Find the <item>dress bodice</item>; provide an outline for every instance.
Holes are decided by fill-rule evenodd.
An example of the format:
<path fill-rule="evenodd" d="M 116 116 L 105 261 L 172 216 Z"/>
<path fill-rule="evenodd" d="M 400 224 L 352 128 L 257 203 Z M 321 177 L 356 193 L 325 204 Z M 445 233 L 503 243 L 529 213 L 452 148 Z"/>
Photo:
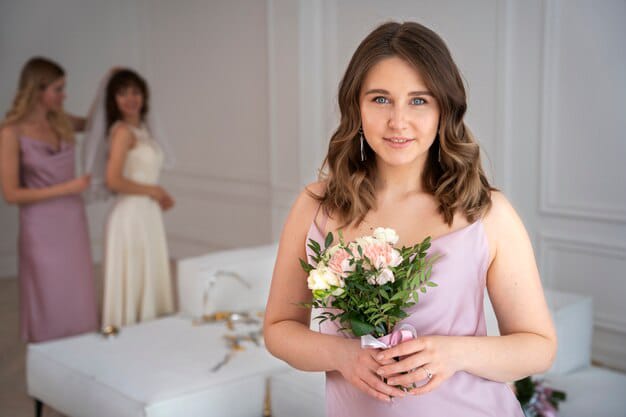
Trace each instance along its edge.
<path fill-rule="evenodd" d="M 149 131 L 145 125 L 138 127 L 128 125 L 133 133 L 136 139 L 135 145 L 128 151 L 124 167 L 123 175 L 130 180 L 145 184 L 153 185 L 158 183 L 163 162 L 164 157 L 163 152 L 157 141 L 153 139 Z"/>

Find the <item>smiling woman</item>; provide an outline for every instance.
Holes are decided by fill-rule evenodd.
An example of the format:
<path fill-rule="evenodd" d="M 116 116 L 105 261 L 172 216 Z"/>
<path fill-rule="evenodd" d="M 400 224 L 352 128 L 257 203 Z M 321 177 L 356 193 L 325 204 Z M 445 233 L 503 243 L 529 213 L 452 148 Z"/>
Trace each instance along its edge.
<path fill-rule="evenodd" d="M 479 147 L 465 125 L 466 97 L 461 76 L 443 40 L 428 28 L 413 22 L 391 23 L 381 25 L 365 38 L 354 53 L 339 87 L 340 124 L 330 141 L 320 181 L 305 188 L 295 203 L 283 229 L 265 316 L 266 346 L 274 355 L 305 371 L 326 371 L 327 416 L 481 416 L 490 415 L 522 417 L 521 406 L 505 383 L 548 369 L 555 355 L 556 338 L 542 289 L 531 246 L 523 224 L 504 196 L 491 187 L 481 167 Z M 438 285 L 405 311 L 406 316 L 397 326 L 411 325 L 419 336 L 383 351 L 364 347 L 339 322 L 327 320 L 317 333 L 310 330 L 310 312 L 298 306 L 311 301 L 312 294 L 298 259 L 317 259 L 308 249 L 323 245 L 328 231 L 350 243 L 380 227 L 393 228 L 399 235 L 398 247 L 415 245 L 427 236 L 432 237 L 427 256 L 439 256 L 430 273 Z M 487 337 L 483 301 L 485 287 L 489 292 L 502 337 Z M 510 361 L 524 356 L 524 361 Z"/>
<path fill-rule="evenodd" d="M 173 312 L 173 298 L 171 286 L 169 260 L 162 215 L 162 211 L 172 208 L 175 202 L 166 190 L 158 185 L 161 169 L 168 150 L 162 137 L 155 137 L 154 124 L 149 121 L 149 90 L 146 80 L 133 70 L 114 68 L 106 76 L 94 101 L 86 142 L 90 156 L 86 167 L 93 170 L 96 185 L 93 189 L 95 195 L 106 196 L 114 193 L 117 199 L 110 212 L 106 227 L 104 267 L 103 325 L 124 326 Z M 100 189 L 106 185 L 109 192 Z"/>

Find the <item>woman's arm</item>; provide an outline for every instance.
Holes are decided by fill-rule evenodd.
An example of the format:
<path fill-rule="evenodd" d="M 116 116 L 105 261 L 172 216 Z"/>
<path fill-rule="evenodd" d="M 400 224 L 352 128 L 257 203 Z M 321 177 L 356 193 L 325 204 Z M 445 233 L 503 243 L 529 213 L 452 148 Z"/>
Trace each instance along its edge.
<path fill-rule="evenodd" d="M 427 370 L 434 375 L 430 383 L 414 390 L 414 394 L 422 394 L 433 390 L 457 371 L 464 371 L 491 380 L 505 382 L 517 380 L 529 375 L 547 371 L 554 360 L 557 345 L 556 334 L 545 299 L 531 244 L 523 224 L 513 208 L 501 193 L 492 192 L 493 206 L 483 222 L 491 248 L 492 259 L 487 275 L 487 288 L 498 320 L 501 336 L 424 336 L 389 349 L 381 354 L 381 359 L 397 356 L 410 355 L 396 364 L 379 368 L 380 375 L 395 376 L 387 381 L 391 384 L 409 385 L 425 378 Z M 406 375 L 397 374 L 418 369 Z"/>
<path fill-rule="evenodd" d="M 495 247 L 495 254 L 487 275 L 487 289 L 499 323 L 500 337 L 485 337 L 467 341 L 467 352 L 463 365 L 464 370 L 491 380 L 504 381 L 513 381 L 530 375 L 547 371 L 553 362 L 556 354 L 557 342 L 556 334 L 545 298 L 531 243 L 523 223 L 511 205 L 501 193 L 492 193 L 493 207 L 485 220 L 485 226 L 491 245 Z"/>
<path fill-rule="evenodd" d="M 299 303 L 311 301 L 311 292 L 307 286 L 307 276 L 300 266 L 298 259 L 306 259 L 305 245 L 306 235 L 319 203 L 305 192 L 299 196 L 288 217 L 281 236 L 264 321 L 264 336 L 267 349 L 275 356 L 285 361 L 295 368 L 307 371 L 339 371 L 353 385 L 378 399 L 389 401 L 389 395 L 404 396 L 403 392 L 382 382 L 372 371 L 381 365 L 372 358 L 377 350 L 361 349 L 359 340 L 318 333 L 309 329 L 310 309 L 300 308 Z M 322 184 L 314 184 L 311 188 L 318 195 L 322 189 Z"/>
<path fill-rule="evenodd" d="M 0 132 L 0 177 L 3 195 L 6 202 L 10 204 L 27 204 L 67 195 L 80 193 L 88 187 L 91 176 L 85 175 L 66 182 L 47 187 L 39 188 L 26 188 L 20 186 L 19 175 L 19 163 L 20 151 L 17 127 L 12 126 L 4 126 Z"/>
<path fill-rule="evenodd" d="M 142 184 L 128 179 L 123 175 L 124 166 L 128 152 L 133 147 L 135 140 L 129 128 L 121 123 L 113 127 L 110 138 L 110 148 L 109 157 L 106 170 L 106 183 L 108 188 L 115 192 L 125 194 L 146 195 L 158 201 L 165 199 L 168 194 L 162 188 L 158 186 Z"/>

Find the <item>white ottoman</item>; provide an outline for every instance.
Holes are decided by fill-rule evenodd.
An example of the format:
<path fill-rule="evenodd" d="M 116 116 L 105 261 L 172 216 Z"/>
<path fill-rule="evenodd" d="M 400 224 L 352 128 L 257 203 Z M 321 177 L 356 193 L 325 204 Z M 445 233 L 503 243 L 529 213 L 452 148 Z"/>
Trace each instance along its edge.
<path fill-rule="evenodd" d="M 50 342 L 29 345 L 27 356 L 27 387 L 29 395 L 71 417 L 196 417 L 220 416 L 237 417 L 257 417 L 262 415 L 266 381 L 270 374 L 288 369 L 287 365 L 271 356 L 263 346 L 257 347 L 251 343 L 245 343 L 246 350 L 239 353 L 215 374 L 210 370 L 229 351 L 222 336 L 228 332 L 223 323 L 195 326 L 189 320 L 178 317 L 170 317 L 123 328 L 118 338 L 105 339 L 97 333 Z"/>
<path fill-rule="evenodd" d="M 566 374 L 575 370 L 587 368 L 591 363 L 591 353 L 593 326 L 593 317 L 592 300 L 591 296 L 585 296 L 552 290 L 545 290 L 546 300 L 551 311 L 558 338 L 558 347 L 555 361 L 548 374 Z"/>
<path fill-rule="evenodd" d="M 567 393 L 567 400 L 560 403 L 558 417 L 626 417 L 626 375 L 621 373 L 598 367 L 588 367 L 566 375 L 551 375 L 546 377 L 547 385 Z"/>
<path fill-rule="evenodd" d="M 218 311 L 236 311 L 263 310 L 267 300 L 278 245 L 267 245 L 240 249 L 236 249 L 210 253 L 202 256 L 180 260 L 177 267 L 179 304 L 180 312 L 185 316 L 195 318 Z"/>

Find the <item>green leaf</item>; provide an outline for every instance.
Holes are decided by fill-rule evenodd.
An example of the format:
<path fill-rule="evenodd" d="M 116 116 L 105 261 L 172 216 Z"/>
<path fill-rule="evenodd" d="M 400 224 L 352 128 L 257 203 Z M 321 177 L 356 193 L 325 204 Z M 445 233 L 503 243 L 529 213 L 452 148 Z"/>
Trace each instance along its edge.
<path fill-rule="evenodd" d="M 333 235 L 331 232 L 329 232 L 326 237 L 325 242 L 325 249 L 328 249 L 334 240 Z"/>
<path fill-rule="evenodd" d="M 394 301 L 403 299 L 405 296 L 405 291 L 398 291 L 397 293 L 393 295 L 390 299 L 390 301 Z"/>
<path fill-rule="evenodd" d="M 438 286 L 435 282 L 429 281 L 425 283 L 427 284 L 426 285 L 430 286 L 431 287 L 436 287 Z"/>
<path fill-rule="evenodd" d="M 313 268 L 313 267 L 306 262 L 301 259 L 299 259 L 300 263 L 301 266 L 306 273 L 308 273 L 315 268 Z"/>
<path fill-rule="evenodd" d="M 370 334 L 375 330 L 375 327 L 369 324 L 363 322 L 357 319 L 350 319 L 350 322 L 351 328 L 354 334 L 358 337 Z"/>
<path fill-rule="evenodd" d="M 422 286 L 421 288 L 420 286 L 420 290 L 422 293 L 426 293 L 427 292 L 426 288 Z"/>

